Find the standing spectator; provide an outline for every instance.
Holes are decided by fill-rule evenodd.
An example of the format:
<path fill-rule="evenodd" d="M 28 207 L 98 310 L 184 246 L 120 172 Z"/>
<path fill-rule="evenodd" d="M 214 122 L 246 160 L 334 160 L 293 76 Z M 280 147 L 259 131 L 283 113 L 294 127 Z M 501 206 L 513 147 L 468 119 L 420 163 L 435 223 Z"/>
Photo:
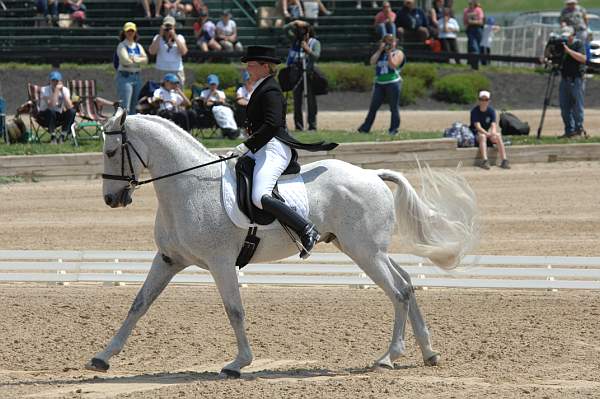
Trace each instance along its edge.
<path fill-rule="evenodd" d="M 490 55 L 493 41 L 494 34 L 500 30 L 499 26 L 495 24 L 495 18 L 490 16 L 486 18 L 486 22 L 483 29 L 482 38 L 480 45 L 481 54 L 486 55 Z M 482 59 L 481 64 L 483 65 L 487 65 L 491 62 L 486 59 Z"/>
<path fill-rule="evenodd" d="M 463 22 L 466 30 L 468 41 L 468 53 L 475 55 L 468 60 L 473 69 L 479 69 L 479 63 L 480 45 L 482 38 L 484 19 L 484 13 L 478 1 L 474 0 L 469 0 L 469 6 L 463 10 Z"/>
<path fill-rule="evenodd" d="M 283 14 L 286 19 L 291 19 L 293 20 L 304 17 L 304 12 L 301 0 L 282 0 L 281 3 Z"/>
<path fill-rule="evenodd" d="M 227 10 L 225 10 L 222 15 L 221 20 L 217 22 L 216 27 L 216 34 L 217 40 L 222 47 L 226 51 L 243 51 L 243 45 L 238 41 L 237 34 L 237 26 L 235 22 L 231 17 L 232 17 L 231 13 Z"/>
<path fill-rule="evenodd" d="M 430 36 L 434 38 L 439 38 L 439 21 L 443 20 L 444 12 L 444 0 L 433 0 L 432 5 L 428 13 L 428 24 Z"/>
<path fill-rule="evenodd" d="M 188 51 L 184 37 L 175 31 L 175 19 L 171 16 L 166 16 L 163 20 L 158 36 L 156 34 L 149 48 L 149 53 L 156 56 L 156 63 L 155 67 L 162 78 L 165 74 L 170 73 L 176 74 L 182 87 L 184 86 L 185 80 L 185 75 L 182 57 L 186 55 Z"/>
<path fill-rule="evenodd" d="M 399 42 L 415 42 L 424 43 L 430 35 L 427 26 L 427 18 L 423 10 L 415 6 L 414 0 L 405 0 L 403 6 L 397 15 L 398 34 L 397 34 Z"/>
<path fill-rule="evenodd" d="M 173 73 L 166 73 L 162 80 L 161 87 L 155 90 L 152 98 L 152 102 L 159 105 L 158 115 L 166 119 L 172 120 L 176 124 L 186 131 L 190 129 L 189 117 L 186 108 L 191 106 L 191 102 L 186 97 L 181 88 L 179 79 L 177 75 Z"/>
<path fill-rule="evenodd" d="M 374 24 L 378 39 L 382 39 L 386 34 L 396 35 L 396 13 L 391 10 L 391 6 L 389 2 L 385 1 L 382 6 L 382 10 L 377 13 L 374 19 Z"/>
<path fill-rule="evenodd" d="M 566 44 L 563 44 L 565 53 L 561 67 L 561 80 L 559 88 L 559 98 L 562 118 L 564 125 L 564 133 L 560 138 L 571 138 L 576 136 L 587 135 L 583 125 L 584 121 L 584 103 L 585 85 L 584 78 L 586 67 L 585 65 L 587 60 L 584 43 L 576 37 L 575 29 L 569 25 L 562 28 L 562 37 L 566 40 Z"/>
<path fill-rule="evenodd" d="M 120 104 L 127 110 L 128 114 L 135 114 L 137 102 L 142 85 L 140 76 L 142 64 L 147 64 L 148 60 L 147 56 L 142 45 L 138 43 L 139 37 L 135 23 L 131 22 L 124 23 L 123 29 L 120 34 L 120 42 L 116 49 L 117 65 L 116 83 Z"/>
<path fill-rule="evenodd" d="M 62 76 L 59 71 L 54 71 L 49 74 L 49 85 L 42 87 L 40 91 L 39 108 L 39 116 L 40 122 L 43 126 L 47 126 L 51 139 L 51 144 L 63 143 L 69 132 L 69 130 L 74 121 L 76 112 L 72 102 L 69 89 L 64 86 Z M 62 131 L 57 141 L 55 130 L 57 126 L 62 126 Z"/>
<path fill-rule="evenodd" d="M 56 24 L 58 20 L 58 0 L 36 0 L 36 7 L 38 12 L 43 14 L 47 21 L 48 27 Z"/>
<path fill-rule="evenodd" d="M 501 161 L 500 167 L 506 169 L 510 168 L 501 134 L 497 131 L 496 112 L 489 104 L 490 100 L 490 92 L 482 90 L 479 94 L 479 104 L 472 109 L 470 115 L 470 127 L 476 137 L 476 141 L 479 147 L 480 160 L 479 165 L 482 169 L 490 170 L 490 164 L 488 160 L 487 149 L 488 145 L 496 144 Z"/>
<path fill-rule="evenodd" d="M 306 67 L 306 75 L 308 124 L 308 130 L 316 130 L 317 103 L 313 88 L 313 81 L 312 77 L 315 67 L 315 62 L 319 59 L 321 52 L 321 43 L 315 36 L 315 32 L 311 25 L 304 21 L 297 20 L 286 25 L 284 29 L 292 39 L 292 45 L 288 51 L 287 66 L 296 65 L 302 72 L 302 63 L 304 58 Z M 295 86 L 293 90 L 294 104 L 294 119 L 295 129 L 300 131 L 304 130 L 303 105 L 304 101 L 304 82 L 302 77 Z"/>
<path fill-rule="evenodd" d="M 379 47 L 370 59 L 370 64 L 376 66 L 376 73 L 371 102 L 368 113 L 364 122 L 357 130 L 361 133 L 369 133 L 377 113 L 385 98 L 388 99 L 391 115 L 390 127 L 388 131 L 390 135 L 397 135 L 400 124 L 399 108 L 402 79 L 400 75 L 401 69 L 405 63 L 405 57 L 403 52 L 396 48 L 396 40 L 393 35 L 387 34 L 381 41 Z"/>
<path fill-rule="evenodd" d="M 209 88 L 202 91 L 201 96 L 205 106 L 210 109 L 220 129 L 222 130 L 223 136 L 232 139 L 239 137 L 239 131 L 235 119 L 233 111 L 230 107 L 226 105 L 226 97 L 224 92 L 218 89 L 219 83 L 219 79 L 217 75 L 212 74 L 207 77 L 207 81 Z"/>
<path fill-rule="evenodd" d="M 457 33 L 460 30 L 458 22 L 451 15 L 451 8 L 444 8 L 444 15 L 442 19 L 438 20 L 438 24 L 439 38 L 441 42 L 442 50 L 443 52 L 454 53 L 458 53 L 457 38 Z M 456 57 L 455 60 L 456 64 L 460 64 L 460 58 Z"/>
<path fill-rule="evenodd" d="M 214 23 L 208 19 L 208 12 L 205 10 L 201 10 L 198 19 L 193 25 L 194 35 L 197 41 L 197 44 L 202 52 L 216 51 L 220 51 L 223 49 L 216 40 L 216 27 Z"/>
<path fill-rule="evenodd" d="M 235 113 L 235 119 L 239 127 L 240 126 L 244 126 L 246 119 L 246 108 L 251 96 L 254 82 L 250 79 L 250 75 L 248 71 L 244 70 L 242 74 L 242 78 L 243 84 L 237 89 L 235 103 L 236 105 L 234 115 Z"/>
<path fill-rule="evenodd" d="M 582 43 L 586 43 L 588 32 L 588 22 L 587 11 L 583 7 L 579 6 L 577 0 L 565 0 L 565 6 L 562 10 L 560 16 L 560 21 L 561 27 L 570 26 L 574 28 L 577 37 Z"/>
<path fill-rule="evenodd" d="M 162 8 L 163 0 L 141 0 L 142 4 L 143 7 L 147 18 L 151 18 L 152 16 L 150 3 L 154 3 L 155 18 L 160 18 Z"/>

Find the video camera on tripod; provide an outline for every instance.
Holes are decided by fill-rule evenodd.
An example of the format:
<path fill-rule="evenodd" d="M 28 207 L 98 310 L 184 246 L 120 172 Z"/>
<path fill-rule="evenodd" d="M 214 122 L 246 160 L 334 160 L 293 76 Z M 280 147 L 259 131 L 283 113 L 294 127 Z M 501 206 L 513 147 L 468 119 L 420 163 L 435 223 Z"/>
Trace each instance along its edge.
<path fill-rule="evenodd" d="M 565 52 L 564 45 L 568 43 L 568 39 L 561 35 L 553 32 L 550 35 L 545 47 L 544 54 L 547 64 L 555 68 L 559 68 L 561 67 L 565 57 Z"/>

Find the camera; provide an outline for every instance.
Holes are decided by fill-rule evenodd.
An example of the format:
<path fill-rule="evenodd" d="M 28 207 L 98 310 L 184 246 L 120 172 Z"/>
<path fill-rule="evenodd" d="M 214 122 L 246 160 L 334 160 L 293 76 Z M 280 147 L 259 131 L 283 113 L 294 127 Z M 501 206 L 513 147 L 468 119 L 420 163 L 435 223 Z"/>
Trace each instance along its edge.
<path fill-rule="evenodd" d="M 297 25 L 294 31 L 295 39 L 299 41 L 305 40 L 304 39 L 308 32 L 308 27 L 304 26 L 301 26 Z"/>
<path fill-rule="evenodd" d="M 564 37 L 555 33 L 551 33 L 545 47 L 544 54 L 545 57 L 551 65 L 557 67 L 561 66 L 564 59 L 565 52 L 564 48 L 564 44 L 568 44 L 567 38 Z"/>

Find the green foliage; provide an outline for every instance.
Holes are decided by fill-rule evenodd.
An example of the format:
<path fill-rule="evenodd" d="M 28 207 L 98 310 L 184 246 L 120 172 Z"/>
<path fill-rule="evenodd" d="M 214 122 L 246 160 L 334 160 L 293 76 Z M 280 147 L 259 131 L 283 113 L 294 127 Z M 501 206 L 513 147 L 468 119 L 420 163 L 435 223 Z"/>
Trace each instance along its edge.
<path fill-rule="evenodd" d="M 336 62 L 319 64 L 318 67 L 324 74 L 328 81 L 330 91 L 369 91 L 372 87 L 374 75 L 374 67 L 369 65 Z"/>
<path fill-rule="evenodd" d="M 187 71 L 192 71 L 194 74 L 196 82 L 203 86 L 207 86 L 206 81 L 207 76 L 211 74 L 216 74 L 219 78 L 220 82 L 219 86 L 221 89 L 237 85 L 241 80 L 241 75 L 243 68 L 240 64 L 218 64 L 214 63 L 196 64 L 187 63 L 185 67 Z"/>
<path fill-rule="evenodd" d="M 416 63 L 409 63 L 403 68 L 402 75 L 406 78 L 418 78 L 422 80 L 427 87 L 431 87 L 431 86 L 437 78 L 438 72 L 439 67 L 434 64 Z"/>
<path fill-rule="evenodd" d="M 489 79 L 484 75 L 480 73 L 460 73 L 446 76 L 434 83 L 434 96 L 439 100 L 454 103 L 465 104 L 474 103 L 477 99 L 477 95 L 480 90 L 489 90 L 491 83 Z"/>
<path fill-rule="evenodd" d="M 419 77 L 413 76 L 415 77 L 408 77 L 403 80 L 400 101 L 401 106 L 405 106 L 407 105 L 416 103 L 417 98 L 424 96 L 426 91 L 426 84 L 425 80 Z"/>

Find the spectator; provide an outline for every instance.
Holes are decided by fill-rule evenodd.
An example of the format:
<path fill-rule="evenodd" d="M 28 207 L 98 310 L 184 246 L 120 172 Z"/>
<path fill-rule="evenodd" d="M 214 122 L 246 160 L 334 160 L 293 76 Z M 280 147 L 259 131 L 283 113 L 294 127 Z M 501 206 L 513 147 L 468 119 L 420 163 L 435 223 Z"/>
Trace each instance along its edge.
<path fill-rule="evenodd" d="M 377 13 L 374 19 L 374 24 L 377 35 L 379 40 L 383 38 L 387 34 L 396 35 L 396 13 L 391 10 L 391 6 L 389 2 L 385 1 L 382 6 L 382 10 Z"/>
<path fill-rule="evenodd" d="M 441 42 L 442 50 L 443 52 L 454 53 L 458 53 L 457 38 L 457 33 L 460 30 L 458 22 L 451 15 L 451 8 L 444 8 L 444 15 L 442 19 L 438 20 L 438 24 L 439 38 Z M 460 58 L 456 57 L 455 60 L 456 64 L 460 64 Z"/>
<path fill-rule="evenodd" d="M 38 12 L 43 14 L 47 21 L 48 26 L 56 25 L 58 18 L 58 0 L 36 0 L 36 7 Z"/>
<path fill-rule="evenodd" d="M 480 158 L 479 167 L 487 170 L 491 169 L 487 154 L 487 147 L 496 144 L 501 161 L 500 167 L 506 169 L 510 168 L 501 134 L 497 131 L 496 112 L 489 104 L 490 100 L 490 92 L 482 90 L 479 94 L 479 104 L 472 109 L 470 115 L 470 127 L 476 137 L 476 141 L 479 147 L 479 152 Z"/>
<path fill-rule="evenodd" d="M 188 51 L 184 37 L 175 31 L 175 19 L 171 16 L 164 17 L 158 36 L 156 34 L 149 48 L 149 53 L 156 56 L 156 63 L 155 67 L 162 78 L 165 74 L 170 73 L 176 74 L 182 87 L 184 86 L 185 80 L 185 75 L 182 57 L 186 55 Z"/>
<path fill-rule="evenodd" d="M 576 38 L 576 33 L 573 27 L 569 26 L 562 27 L 562 37 L 566 40 L 566 44 L 563 44 L 565 53 L 561 67 L 561 80 L 559 88 L 559 98 L 562 118 L 564 125 L 564 133 L 560 138 L 571 138 L 582 135 L 587 136 L 586 132 L 583 125 L 584 121 L 584 102 L 585 86 L 584 77 L 586 68 L 585 65 L 587 60 L 584 43 L 580 40 Z"/>
<path fill-rule="evenodd" d="M 164 16 L 171 16 L 175 18 L 181 18 L 183 15 L 184 5 L 181 0 L 163 0 Z"/>
<path fill-rule="evenodd" d="M 183 92 L 180 85 L 180 81 L 177 75 L 173 73 L 166 73 L 162 80 L 161 87 L 154 91 L 152 99 L 152 103 L 159 105 L 158 115 L 164 118 L 172 121 L 183 129 L 189 131 L 190 127 L 189 116 L 186 107 L 191 107 L 191 102 L 187 98 Z"/>
<path fill-rule="evenodd" d="M 151 5 L 149 4 L 154 3 L 155 18 L 160 18 L 162 8 L 163 0 L 140 0 L 142 1 L 142 5 L 143 7 L 147 18 L 151 18 L 152 17 L 151 10 Z"/>
<path fill-rule="evenodd" d="M 120 42 L 116 49 L 117 65 L 116 83 L 120 104 L 126 109 L 129 114 L 135 114 L 138 99 L 142 86 L 142 82 L 140 77 L 141 69 L 141 64 L 148 64 L 148 58 L 142 45 L 138 43 L 139 37 L 135 23 L 131 22 L 124 23 L 123 29 L 120 34 Z"/>
<path fill-rule="evenodd" d="M 415 6 L 414 0 L 405 0 L 402 9 L 397 13 L 398 37 L 399 42 L 415 42 L 424 43 L 430 35 L 427 26 L 427 19 L 423 10 Z"/>
<path fill-rule="evenodd" d="M 83 3 L 83 0 L 65 0 L 65 4 L 67 5 L 70 12 L 70 16 L 72 20 L 76 22 L 80 27 L 88 27 L 85 24 L 86 17 L 85 12 L 87 8 Z"/>
<path fill-rule="evenodd" d="M 202 0 L 181 0 L 180 15 L 184 17 L 198 17 L 202 11 L 206 12 L 207 8 Z"/>
<path fill-rule="evenodd" d="M 220 51 L 223 49 L 216 40 L 216 27 L 214 23 L 208 19 L 208 12 L 205 10 L 201 10 L 198 19 L 193 25 L 194 35 L 197 41 L 198 46 L 202 52 L 216 51 Z"/>
<path fill-rule="evenodd" d="M 482 37 L 480 45 L 481 54 L 487 55 L 491 55 L 491 50 L 494 34 L 500 30 L 499 26 L 495 24 L 495 17 L 487 17 L 485 25 L 483 29 Z M 491 62 L 486 59 L 482 59 L 481 62 L 482 65 L 487 65 Z"/>
<path fill-rule="evenodd" d="M 217 22 L 216 27 L 216 34 L 217 40 L 222 47 L 226 51 L 243 51 L 243 45 L 238 41 L 237 34 L 237 26 L 235 22 L 231 17 L 231 13 L 227 10 L 225 10 L 222 15 L 221 20 Z"/>
<path fill-rule="evenodd" d="M 218 89 L 219 83 L 219 79 L 217 75 L 212 74 L 207 77 L 207 81 L 209 88 L 202 91 L 201 93 L 201 97 L 204 103 L 205 107 L 210 108 L 219 128 L 221 128 L 224 137 L 234 139 L 239 136 L 239 132 L 232 109 L 226 105 L 226 97 L 224 92 Z"/>
<path fill-rule="evenodd" d="M 242 74 L 242 78 L 243 84 L 237 89 L 236 94 L 235 105 L 236 103 L 235 112 L 235 119 L 238 126 L 244 126 L 246 119 L 246 108 L 251 96 L 254 82 L 250 80 L 250 75 L 248 71 L 244 70 Z"/>
<path fill-rule="evenodd" d="M 577 0 L 565 0 L 565 6 L 562 10 L 560 16 L 560 21 L 561 27 L 570 26 L 574 28 L 577 37 L 582 43 L 586 43 L 588 32 L 588 22 L 587 11 L 583 7 L 579 6 Z"/>
<path fill-rule="evenodd" d="M 357 130 L 361 133 L 369 133 L 377 112 L 386 97 L 390 106 L 391 116 L 391 120 L 390 127 L 388 131 L 390 135 L 397 135 L 400 124 L 400 119 L 399 110 L 402 79 L 400 75 L 401 69 L 405 63 L 405 57 L 403 52 L 396 48 L 396 40 L 393 35 L 387 34 L 381 41 L 379 47 L 370 59 L 370 64 L 375 65 L 376 71 L 376 75 L 371 102 L 368 113 L 364 122 Z"/>
<path fill-rule="evenodd" d="M 362 9 L 362 1 L 360 0 L 358 0 L 356 4 L 356 9 Z M 372 8 L 374 9 L 378 8 L 378 5 L 376 1 L 372 1 L 371 4 Z"/>
<path fill-rule="evenodd" d="M 469 6 L 463 10 L 463 22 L 466 30 L 468 41 L 468 53 L 476 55 L 469 59 L 469 63 L 473 69 L 479 69 L 479 63 L 480 45 L 482 38 L 484 19 L 484 13 L 478 1 L 474 0 L 469 0 Z"/>
<path fill-rule="evenodd" d="M 444 14 L 444 0 L 433 0 L 432 5 L 428 13 L 428 24 L 429 28 L 430 36 L 434 38 L 439 38 L 439 21 L 443 20 Z"/>
<path fill-rule="evenodd" d="M 281 3 L 283 14 L 286 19 L 291 19 L 293 20 L 304 17 L 304 12 L 301 0 L 282 0 Z"/>
<path fill-rule="evenodd" d="M 307 93 L 308 130 L 316 130 L 316 124 L 317 106 L 316 97 L 313 90 L 313 81 L 312 76 L 314 72 L 315 62 L 319 59 L 321 52 L 321 43 L 315 36 L 314 30 L 310 24 L 305 21 L 296 20 L 287 25 L 283 28 L 291 39 L 292 37 L 292 44 L 288 52 L 287 62 L 287 66 L 296 65 L 301 72 L 302 70 L 302 61 L 304 57 L 306 61 Z M 294 119 L 295 129 L 300 131 L 304 130 L 303 109 L 304 81 L 300 79 L 293 89 L 294 103 Z"/>
<path fill-rule="evenodd" d="M 69 89 L 64 86 L 62 76 L 59 71 L 54 71 L 49 74 L 49 85 L 42 87 L 40 91 L 39 108 L 39 121 L 43 126 L 47 126 L 51 139 L 51 144 L 63 143 L 69 132 L 69 130 L 74 121 L 76 112 L 72 102 Z M 62 126 L 62 131 L 57 141 L 55 130 L 57 126 Z"/>

